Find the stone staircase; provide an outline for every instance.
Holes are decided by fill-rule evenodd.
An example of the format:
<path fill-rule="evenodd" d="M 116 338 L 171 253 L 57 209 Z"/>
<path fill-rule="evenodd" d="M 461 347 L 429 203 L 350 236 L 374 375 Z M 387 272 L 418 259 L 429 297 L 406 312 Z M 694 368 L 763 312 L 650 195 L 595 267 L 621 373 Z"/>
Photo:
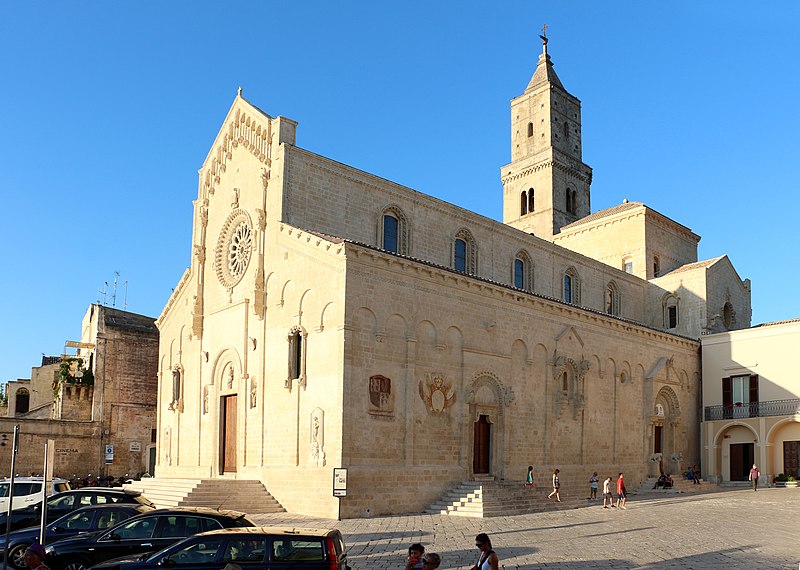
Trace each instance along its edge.
<path fill-rule="evenodd" d="M 530 488 L 519 482 L 473 481 L 465 481 L 450 490 L 427 509 L 424 513 L 483 518 L 497 516 L 517 515 L 548 511 L 573 509 L 588 506 L 602 504 L 602 497 L 596 501 L 589 501 L 582 494 L 580 498 L 561 493 L 561 503 L 554 499 L 547 499 L 547 495 L 552 491 L 552 487 L 535 486 Z"/>
<path fill-rule="evenodd" d="M 261 482 L 256 480 L 230 479 L 182 479 L 146 478 L 125 486 L 125 488 L 139 491 L 159 508 L 168 508 L 180 506 L 206 507 L 210 508 L 235 510 L 250 514 L 286 512 L 284 508 L 269 493 Z"/>

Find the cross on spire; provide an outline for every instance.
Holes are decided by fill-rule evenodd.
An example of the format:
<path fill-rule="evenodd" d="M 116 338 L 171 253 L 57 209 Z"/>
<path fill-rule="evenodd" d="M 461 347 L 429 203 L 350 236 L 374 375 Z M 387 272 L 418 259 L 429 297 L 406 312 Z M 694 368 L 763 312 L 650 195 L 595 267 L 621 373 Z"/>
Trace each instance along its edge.
<path fill-rule="evenodd" d="M 547 31 L 548 25 L 545 23 L 542 28 L 542 33 L 539 37 L 542 39 L 543 45 L 543 54 L 547 56 L 547 46 L 548 42 Z"/>

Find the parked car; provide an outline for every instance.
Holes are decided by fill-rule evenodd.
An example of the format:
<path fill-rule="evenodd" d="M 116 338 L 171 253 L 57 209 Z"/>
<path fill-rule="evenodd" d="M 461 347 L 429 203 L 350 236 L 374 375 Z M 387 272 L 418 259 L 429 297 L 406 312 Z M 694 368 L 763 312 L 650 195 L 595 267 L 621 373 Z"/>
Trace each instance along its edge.
<path fill-rule="evenodd" d="M 28 507 L 37 502 L 41 502 L 43 481 L 43 477 L 15 477 L 14 481 L 12 510 Z M 0 512 L 7 512 L 8 506 L 10 484 L 11 482 L 9 478 L 5 478 L 0 481 Z M 52 487 L 48 493 L 50 495 L 71 489 L 67 480 L 59 478 L 53 478 L 52 483 Z"/>
<path fill-rule="evenodd" d="M 94 506 L 84 507 L 68 513 L 46 527 L 44 544 L 48 545 L 63 539 L 82 534 L 92 533 L 110 528 L 130 518 L 153 510 L 151 506 L 135 503 L 114 503 Z M 30 544 L 39 542 L 40 534 L 39 525 L 10 532 L 7 543 L 4 534 L 0 534 L 0 549 L 8 548 L 8 559 L 11 566 L 19 570 L 27 568 L 24 558 L 24 552 Z"/>
<path fill-rule="evenodd" d="M 64 539 L 46 547 L 46 562 L 52 570 L 82 570 L 110 559 L 160 550 L 184 538 L 200 532 L 224 528 L 251 527 L 255 525 L 242 513 L 235 511 L 188 507 L 186 508 L 158 509 L 129 519 L 103 532 Z"/>
<path fill-rule="evenodd" d="M 243 570 L 308 570 L 325 569 L 348 570 L 346 549 L 341 533 L 335 529 L 312 529 L 273 527 L 253 527 L 249 528 L 231 528 L 201 533 L 182 540 L 156 553 L 116 559 L 95 566 L 93 570 L 162 570 L 166 568 L 208 570 L 223 568 L 228 563 L 235 564 Z"/>
<path fill-rule="evenodd" d="M 85 506 L 99 505 L 111 503 L 140 504 L 154 507 L 156 506 L 137 491 L 114 488 L 90 487 L 57 493 L 48 498 L 47 517 L 47 525 L 72 511 Z M 11 512 L 10 527 L 13 530 L 41 524 L 41 495 L 38 495 L 38 502 Z M 0 532 L 5 532 L 7 520 L 7 513 L 3 511 L 0 515 Z"/>

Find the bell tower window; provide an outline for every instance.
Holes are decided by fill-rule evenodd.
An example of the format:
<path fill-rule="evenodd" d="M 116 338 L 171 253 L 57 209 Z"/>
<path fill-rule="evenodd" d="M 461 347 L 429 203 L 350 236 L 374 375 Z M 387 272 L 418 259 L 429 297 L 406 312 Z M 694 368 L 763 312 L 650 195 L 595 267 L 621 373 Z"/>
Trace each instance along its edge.
<path fill-rule="evenodd" d="M 528 201 L 527 192 L 523 191 L 520 196 L 520 215 L 524 215 L 528 213 L 527 207 Z"/>
<path fill-rule="evenodd" d="M 533 123 L 531 122 L 529 122 L 527 126 L 527 136 L 529 137 L 533 137 L 534 132 Z"/>

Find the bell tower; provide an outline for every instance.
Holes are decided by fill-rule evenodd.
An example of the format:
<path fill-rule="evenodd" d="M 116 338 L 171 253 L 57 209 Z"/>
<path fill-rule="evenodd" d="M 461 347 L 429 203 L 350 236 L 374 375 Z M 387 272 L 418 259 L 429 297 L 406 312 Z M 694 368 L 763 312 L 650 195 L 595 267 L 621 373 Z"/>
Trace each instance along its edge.
<path fill-rule="evenodd" d="M 548 40 L 545 27 L 542 37 L 543 47 L 534 73 L 524 92 L 511 101 L 511 163 L 501 168 L 504 195 L 503 218 L 504 223 L 548 240 L 560 232 L 560 228 L 590 214 L 590 189 L 592 169 L 582 161 L 581 126 L 581 102 L 565 90 L 553 67 L 548 51 Z"/>

